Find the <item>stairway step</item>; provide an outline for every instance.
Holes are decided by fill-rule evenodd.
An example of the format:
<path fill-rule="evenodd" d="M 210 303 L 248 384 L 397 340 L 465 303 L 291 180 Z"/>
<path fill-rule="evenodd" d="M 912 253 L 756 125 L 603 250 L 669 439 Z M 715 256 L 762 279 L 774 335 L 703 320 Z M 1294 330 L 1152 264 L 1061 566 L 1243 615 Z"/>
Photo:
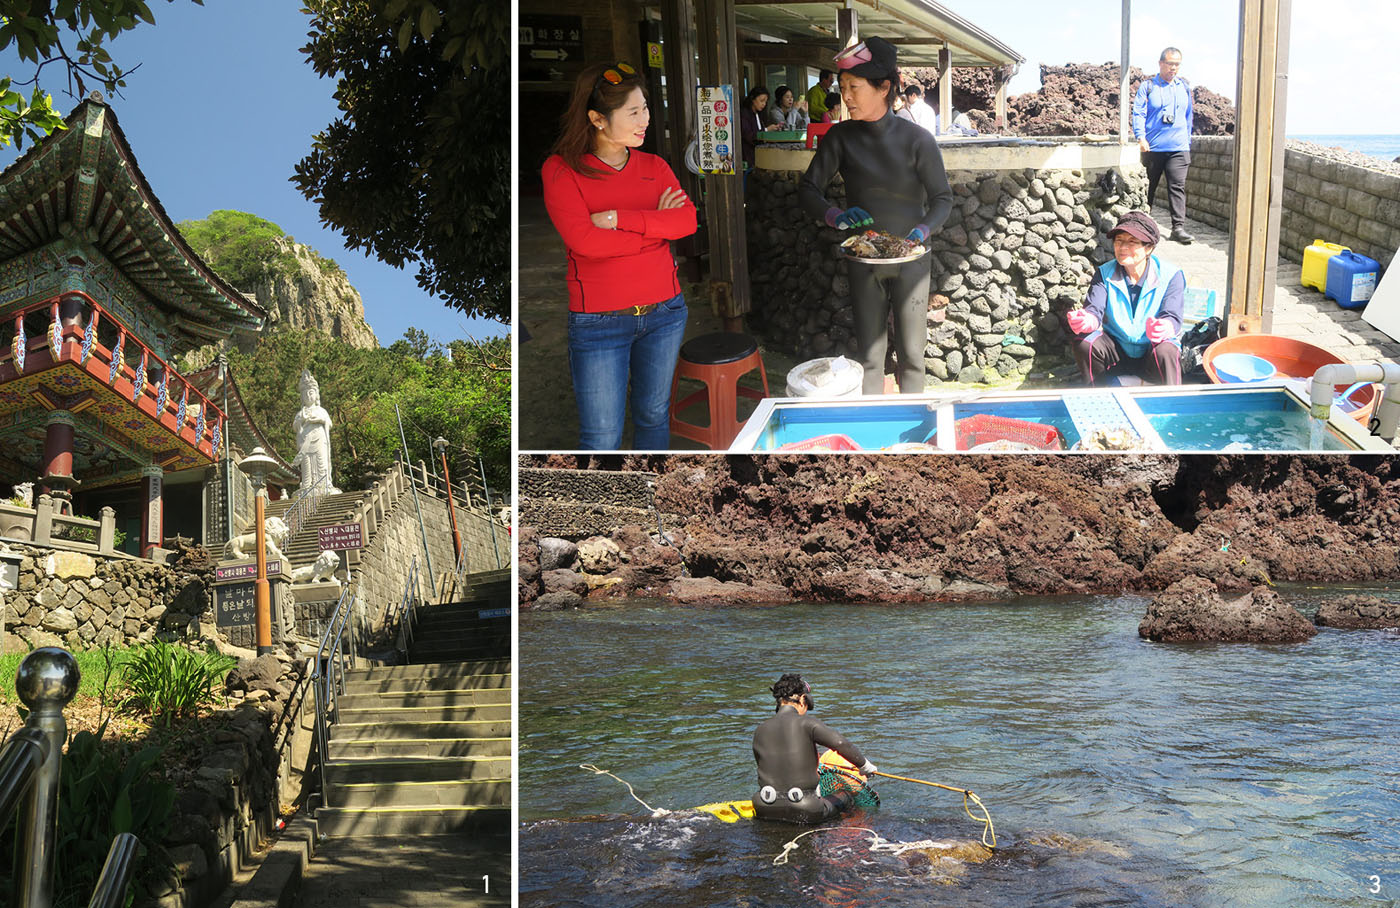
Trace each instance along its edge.
<path fill-rule="evenodd" d="M 432 665 L 447 663 L 461 658 L 474 657 L 505 656 L 511 651 L 507 640 L 494 643 L 488 642 L 473 646 L 464 645 L 448 646 L 431 649 L 410 648 L 407 661 L 411 664 Z"/>
<path fill-rule="evenodd" d="M 465 832 L 509 835 L 511 811 L 509 806 L 497 807 L 444 807 L 412 809 L 372 808 L 321 808 L 316 811 L 318 831 L 324 835 L 336 837 L 361 836 L 458 835 Z"/>
<path fill-rule="evenodd" d="M 352 681 L 347 682 L 342 696 L 365 695 L 388 693 L 411 693 L 448 690 L 463 691 L 459 676 L 441 676 L 426 674 L 422 677 L 407 677 Z M 472 704 L 485 705 L 510 702 L 510 686 L 500 687 L 466 689 L 465 693 L 472 694 Z M 406 667 L 428 668 L 428 666 L 419 665 Z"/>
<path fill-rule="evenodd" d="M 496 658 L 495 659 L 465 660 L 442 663 L 431 669 L 422 666 L 400 665 L 385 665 L 347 671 L 345 675 L 347 682 L 377 681 L 381 680 L 413 678 L 454 678 L 460 681 L 459 689 L 510 686 L 510 658 Z"/>
<path fill-rule="evenodd" d="M 386 706 L 382 704 L 373 704 L 369 707 L 348 707 L 342 702 L 337 718 L 337 722 L 355 725 L 386 721 L 407 722 L 450 722 L 473 721 L 482 723 L 481 735 L 492 736 L 509 733 L 509 719 L 469 719 L 463 717 L 472 707 L 468 705 L 436 704 L 408 706 Z"/>
<path fill-rule="evenodd" d="M 510 767 L 510 737 L 504 736 L 491 738 L 425 738 L 394 740 L 331 740 L 328 744 L 328 757 L 332 761 L 365 759 L 387 757 L 410 757 L 431 758 L 464 757 L 478 758 L 483 761 L 495 760 L 484 770 L 473 763 L 454 778 L 509 777 Z"/>
<path fill-rule="evenodd" d="M 468 780 L 425 782 L 400 782 L 379 784 L 359 783 L 336 785 L 331 792 L 331 804 L 338 808 L 397 808 L 447 806 L 456 807 L 499 807 L 509 802 L 510 787 L 508 779 L 472 779 Z"/>
<path fill-rule="evenodd" d="M 500 709 L 498 705 L 480 704 L 475 697 L 477 689 L 394 691 L 367 693 L 342 694 L 338 701 L 343 720 L 346 711 L 359 713 L 368 712 L 383 714 L 388 712 L 418 709 Z M 508 684 L 491 690 L 509 691 Z"/>
<path fill-rule="evenodd" d="M 347 722 L 343 714 L 340 721 L 327 726 L 332 741 L 366 741 L 446 739 L 463 740 L 468 739 L 487 740 L 482 735 L 482 730 L 503 720 L 496 717 L 468 719 L 463 718 L 402 720 L 391 714 L 378 721 L 360 722 Z M 508 705 L 505 709 L 508 718 L 509 710 Z"/>
<path fill-rule="evenodd" d="M 369 755 L 353 758 L 327 759 L 325 766 L 327 783 L 332 786 L 351 783 L 378 784 L 397 782 L 455 780 L 470 778 L 484 765 L 497 768 L 497 778 L 509 786 L 509 756 L 492 755 L 488 756 L 458 755 L 441 756 L 419 755 Z"/>

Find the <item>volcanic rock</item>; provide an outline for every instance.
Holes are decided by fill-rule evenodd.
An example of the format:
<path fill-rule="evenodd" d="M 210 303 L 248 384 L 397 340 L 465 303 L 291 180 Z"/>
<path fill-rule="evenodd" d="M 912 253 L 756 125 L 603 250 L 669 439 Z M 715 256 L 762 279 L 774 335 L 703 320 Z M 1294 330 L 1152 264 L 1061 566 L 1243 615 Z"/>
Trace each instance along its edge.
<path fill-rule="evenodd" d="M 536 611 L 558 611 L 581 606 L 584 599 L 576 593 L 565 591 L 558 591 L 543 595 L 534 600 L 532 609 Z"/>
<path fill-rule="evenodd" d="M 539 540 L 539 569 L 544 572 L 559 569 L 568 569 L 572 567 L 578 555 L 578 545 L 568 540 L 555 537 L 544 537 Z"/>
<path fill-rule="evenodd" d="M 779 603 L 790 601 L 792 597 L 786 589 L 775 584 L 761 583 L 751 585 L 730 581 L 721 581 L 711 577 L 698 578 L 681 578 L 672 583 L 669 592 L 669 598 L 678 604 L 724 606 Z"/>
<path fill-rule="evenodd" d="M 1344 597 L 1324 603 L 1319 609 L 1314 619 L 1315 625 L 1347 629 L 1369 629 L 1400 628 L 1400 602 L 1384 600 L 1376 596 L 1356 595 Z"/>
<path fill-rule="evenodd" d="M 586 594 L 589 585 L 582 576 L 571 570 L 555 569 L 542 572 L 541 577 L 543 589 L 546 594 L 563 591 L 569 591 L 581 596 Z"/>
<path fill-rule="evenodd" d="M 606 574 L 617 568 L 621 563 L 621 550 L 615 543 L 606 537 L 596 536 L 584 540 L 578 545 L 579 566 L 581 571 L 592 574 Z"/>
<path fill-rule="evenodd" d="M 1139 635 L 1158 642 L 1229 642 L 1288 643 L 1305 641 L 1317 633 L 1316 628 L 1293 608 L 1282 602 L 1276 593 L 1266 587 L 1257 587 L 1237 599 L 1225 600 L 1212 580 L 1192 575 L 1174 584 L 1154 599 L 1139 626 Z"/>

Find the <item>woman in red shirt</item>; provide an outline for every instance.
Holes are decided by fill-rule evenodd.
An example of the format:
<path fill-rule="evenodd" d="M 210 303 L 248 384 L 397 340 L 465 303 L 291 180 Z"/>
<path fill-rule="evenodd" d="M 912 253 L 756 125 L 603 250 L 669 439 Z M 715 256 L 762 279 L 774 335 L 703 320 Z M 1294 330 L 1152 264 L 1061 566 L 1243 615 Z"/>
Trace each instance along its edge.
<path fill-rule="evenodd" d="M 589 65 L 579 76 L 561 123 L 562 132 L 542 170 L 546 208 L 566 247 L 568 260 L 570 368 L 581 426 L 579 449 L 604 450 L 620 448 L 629 389 L 636 450 L 668 449 L 670 390 L 686 322 L 686 307 L 669 243 L 696 231 L 696 210 L 663 158 L 639 150 L 650 121 L 642 77 L 627 63 Z"/>

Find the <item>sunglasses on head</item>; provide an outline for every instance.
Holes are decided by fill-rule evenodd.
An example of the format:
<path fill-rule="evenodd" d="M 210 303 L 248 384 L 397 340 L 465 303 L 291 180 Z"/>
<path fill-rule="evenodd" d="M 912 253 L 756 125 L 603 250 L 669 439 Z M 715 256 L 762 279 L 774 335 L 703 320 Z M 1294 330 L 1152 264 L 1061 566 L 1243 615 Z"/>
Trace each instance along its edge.
<path fill-rule="evenodd" d="M 604 80 L 613 85 L 618 85 L 625 79 L 636 75 L 636 70 L 630 65 L 624 62 L 617 62 L 614 66 L 606 70 L 600 75 L 600 79 Z"/>

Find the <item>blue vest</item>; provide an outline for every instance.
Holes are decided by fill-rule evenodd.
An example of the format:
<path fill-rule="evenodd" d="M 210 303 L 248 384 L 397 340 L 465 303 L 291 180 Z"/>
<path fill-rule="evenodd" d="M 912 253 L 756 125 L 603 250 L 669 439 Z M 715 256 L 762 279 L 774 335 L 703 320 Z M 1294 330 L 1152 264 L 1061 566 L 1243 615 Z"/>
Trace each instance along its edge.
<path fill-rule="evenodd" d="M 1152 348 L 1146 334 L 1147 320 L 1156 316 L 1160 310 L 1167 288 L 1180 269 L 1172 265 L 1164 263 L 1154 254 L 1150 259 L 1143 281 L 1135 312 L 1128 290 L 1126 278 L 1116 260 L 1111 260 L 1100 267 L 1099 271 L 1107 290 L 1103 330 L 1116 340 L 1127 356 L 1134 359 L 1143 357 Z"/>

